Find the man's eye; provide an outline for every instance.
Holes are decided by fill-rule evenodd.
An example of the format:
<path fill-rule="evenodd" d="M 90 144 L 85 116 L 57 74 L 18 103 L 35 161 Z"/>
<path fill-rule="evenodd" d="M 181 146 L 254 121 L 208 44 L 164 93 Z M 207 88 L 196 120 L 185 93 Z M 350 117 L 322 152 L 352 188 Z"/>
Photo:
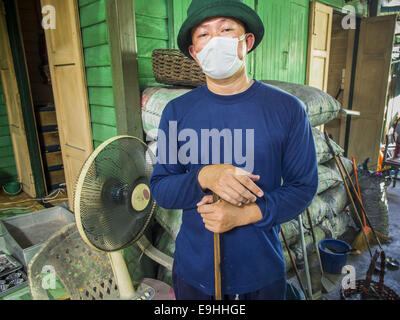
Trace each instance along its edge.
<path fill-rule="evenodd" d="M 231 31 L 233 29 L 230 28 L 226 28 L 228 29 L 224 29 L 224 31 Z"/>
<path fill-rule="evenodd" d="M 208 34 L 200 34 L 199 37 L 204 37 Z"/>

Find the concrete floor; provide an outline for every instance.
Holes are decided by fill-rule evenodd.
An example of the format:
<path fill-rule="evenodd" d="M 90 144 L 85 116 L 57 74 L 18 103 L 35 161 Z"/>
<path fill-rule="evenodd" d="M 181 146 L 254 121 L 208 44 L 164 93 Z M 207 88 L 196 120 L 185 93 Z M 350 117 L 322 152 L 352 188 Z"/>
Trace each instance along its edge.
<path fill-rule="evenodd" d="M 395 189 L 391 184 L 387 189 L 387 195 L 389 210 L 389 235 L 393 239 L 390 243 L 382 245 L 386 255 L 400 261 L 400 181 L 397 181 Z M 321 276 L 317 256 L 313 253 L 309 258 L 311 276 L 313 291 L 315 295 L 315 299 L 332 300 L 340 300 L 340 290 L 344 275 L 337 275 L 325 273 L 325 276 L 333 282 L 334 288 L 328 293 L 321 293 Z M 371 262 L 371 258 L 368 249 L 360 255 L 348 255 L 347 265 L 353 266 L 355 270 L 355 279 L 365 279 L 367 270 Z M 400 270 L 387 270 L 385 274 L 385 284 L 400 295 Z M 303 285 L 306 286 L 306 279 L 304 270 L 300 270 L 300 275 Z M 380 248 L 376 245 L 371 247 L 373 253 Z M 289 281 L 298 283 L 295 277 L 291 277 Z M 379 275 L 375 274 L 373 280 L 378 281 Z"/>

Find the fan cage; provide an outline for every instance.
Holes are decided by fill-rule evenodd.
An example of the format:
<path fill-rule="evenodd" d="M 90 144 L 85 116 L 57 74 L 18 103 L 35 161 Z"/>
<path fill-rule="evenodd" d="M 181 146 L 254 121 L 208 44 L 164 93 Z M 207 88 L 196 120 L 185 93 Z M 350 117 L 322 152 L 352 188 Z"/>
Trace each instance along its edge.
<path fill-rule="evenodd" d="M 110 139 L 101 144 L 90 156 L 82 168 L 76 184 L 73 205 L 76 217 L 76 222 L 80 235 L 87 244 L 93 248 L 101 251 L 110 252 L 118 251 L 130 246 L 141 238 L 149 225 L 154 215 L 156 204 L 152 196 L 143 212 L 135 212 L 131 204 L 130 193 L 135 187 L 135 182 L 148 184 L 155 160 L 155 156 L 145 143 L 138 138 L 130 136 L 119 136 Z M 110 185 L 111 193 L 103 190 L 108 180 Z M 106 195 L 108 200 L 104 200 L 104 191 Z M 116 182 L 112 183 L 113 178 Z"/>

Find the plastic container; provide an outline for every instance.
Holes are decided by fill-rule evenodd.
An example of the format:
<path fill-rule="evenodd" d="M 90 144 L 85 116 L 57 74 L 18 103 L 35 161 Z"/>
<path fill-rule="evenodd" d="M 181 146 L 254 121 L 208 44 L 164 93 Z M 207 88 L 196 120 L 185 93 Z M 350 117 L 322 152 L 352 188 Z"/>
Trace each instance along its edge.
<path fill-rule="evenodd" d="M 341 274 L 343 268 L 346 264 L 348 256 L 350 252 L 342 254 L 338 253 L 333 253 L 332 251 L 328 251 L 329 249 L 341 252 L 352 249 L 350 245 L 343 241 L 335 239 L 325 239 L 320 241 L 318 246 L 320 254 L 323 270 L 328 273 L 337 274 Z"/>
<path fill-rule="evenodd" d="M 19 194 L 21 192 L 22 188 L 22 187 L 21 183 L 17 182 L 11 182 L 3 186 L 3 190 L 10 196 L 14 196 Z"/>
<path fill-rule="evenodd" d="M 21 215 L 12 218 L 4 219 L 0 222 L 4 235 L 6 247 L 9 252 L 13 256 L 27 268 L 29 262 L 36 253 L 51 236 L 65 226 L 74 222 L 74 215 L 68 210 L 62 207 L 57 206 L 55 207 L 46 209 L 39 211 Z"/>

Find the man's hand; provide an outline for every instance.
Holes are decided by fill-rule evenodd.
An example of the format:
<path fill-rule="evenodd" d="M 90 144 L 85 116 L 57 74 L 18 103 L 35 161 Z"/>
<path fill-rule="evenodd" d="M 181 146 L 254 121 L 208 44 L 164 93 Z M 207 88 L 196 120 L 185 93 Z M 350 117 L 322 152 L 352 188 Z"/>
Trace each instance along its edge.
<path fill-rule="evenodd" d="M 221 199 L 214 203 L 213 202 L 213 196 L 209 195 L 204 197 L 198 204 L 198 211 L 202 218 L 206 228 L 210 231 L 216 233 L 223 233 L 231 230 L 237 227 L 247 225 L 258 222 L 262 219 L 262 213 L 258 206 L 254 203 L 239 207 L 233 205 Z"/>
<path fill-rule="evenodd" d="M 198 178 L 199 183 L 203 190 L 208 189 L 212 191 L 224 200 L 236 206 L 240 206 L 244 204 L 248 204 L 257 200 L 257 196 L 261 198 L 264 194 L 262 190 L 256 185 L 254 181 L 258 181 L 260 177 L 252 174 L 242 169 L 226 164 L 220 164 L 216 165 L 205 166 L 199 173 Z"/>

